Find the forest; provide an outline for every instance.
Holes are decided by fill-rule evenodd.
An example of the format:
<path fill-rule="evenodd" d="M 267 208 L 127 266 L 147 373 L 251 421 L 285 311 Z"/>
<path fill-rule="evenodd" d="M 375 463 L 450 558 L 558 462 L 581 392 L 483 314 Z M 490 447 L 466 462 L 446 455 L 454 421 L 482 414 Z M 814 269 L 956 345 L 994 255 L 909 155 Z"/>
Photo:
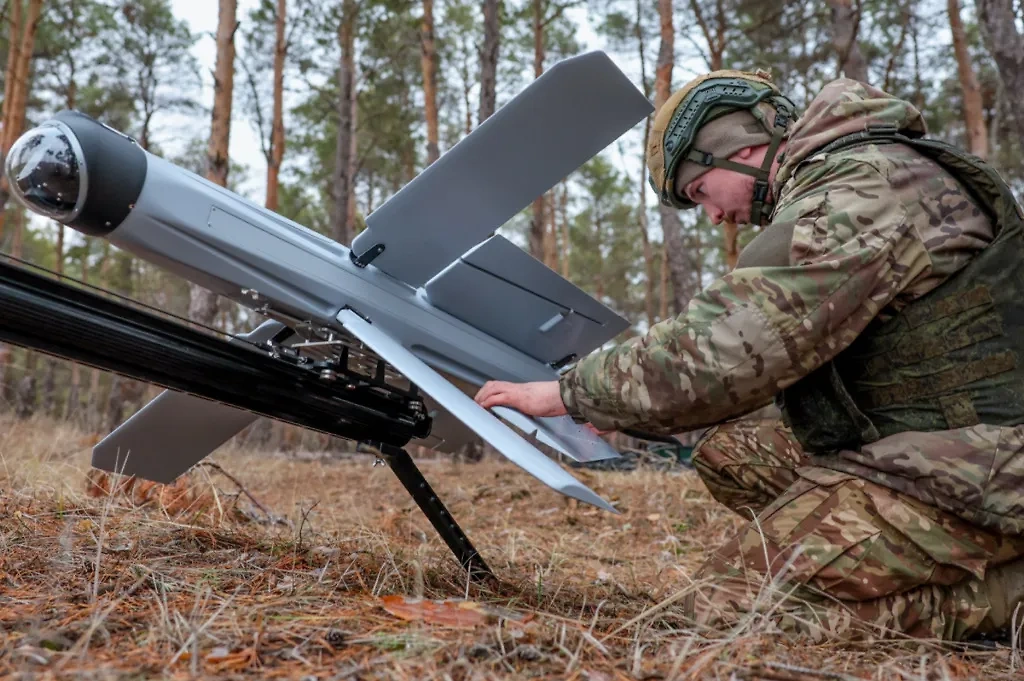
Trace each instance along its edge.
<path fill-rule="evenodd" d="M 831 79 L 849 76 L 911 101 L 923 112 L 932 136 L 955 143 L 992 162 L 1018 192 L 1024 179 L 1018 151 L 1024 124 L 1014 113 L 1024 109 L 1020 4 L 1006 0 L 849 0 L 766 2 L 747 0 L 575 0 L 483 0 L 222 0 L 199 7 L 167 0 L 9 0 L 3 4 L 0 52 L 4 77 L 0 150 L 4 157 L 21 133 L 62 109 L 76 109 L 134 137 L 142 147 L 347 245 L 361 229 L 366 216 L 558 60 L 590 50 L 605 50 L 656 106 L 692 77 L 713 68 L 768 69 L 783 91 L 802 107 Z M 648 119 L 572 174 L 499 230 L 531 254 L 632 321 L 627 337 L 681 311 L 694 292 L 731 268 L 754 230 L 744 225 L 713 226 L 697 211 L 680 212 L 660 205 L 646 181 L 643 153 L 650 123 Z M 253 327 L 257 315 L 119 251 L 109 244 L 26 214 L 12 199 L 5 178 L 0 181 L 0 248 L 4 254 L 230 333 Z M 0 350 L 0 391 L 8 408 L 25 417 L 40 411 L 99 430 L 110 428 L 144 403 L 154 388 L 15 348 Z M 193 30 L 197 12 L 216 30 Z M 246 163 L 228 153 L 244 144 Z"/>
<path fill-rule="evenodd" d="M 413 452 L 431 484 L 497 576 L 489 584 L 472 583 L 381 458 L 324 435 L 262 419 L 168 486 L 99 472 L 89 461 L 95 443 L 158 393 L 159 388 L 13 345 L 0 345 L 0 678 L 496 679 L 817 681 L 1019 679 L 1024 660 L 1020 644 L 986 640 L 954 645 L 936 641 L 790 637 L 779 629 L 771 600 L 784 590 L 771 579 L 761 583 L 757 599 L 768 598 L 728 631 L 705 627 L 688 616 L 683 601 L 709 585 L 697 576 L 708 557 L 750 520 L 721 505 L 685 460 L 646 456 L 625 469 L 577 468 L 571 473 L 615 507 L 614 515 L 562 496 L 476 443 L 459 457 Z M 656 108 L 692 77 L 717 69 L 765 70 L 800 108 L 835 78 L 855 78 L 909 101 L 922 111 L 931 135 L 988 160 L 1024 199 L 1024 3 L 1013 0 L 178 0 L 0 0 L 0 153 L 5 159 L 20 135 L 63 109 L 79 110 L 132 137 L 142 148 L 331 238 L 349 245 L 375 210 L 560 60 L 595 49 L 606 52 Z M 695 293 L 729 271 L 757 229 L 662 206 L 648 183 L 643 154 L 652 124 L 648 118 L 503 225 L 501 234 L 632 322 L 621 341 L 681 312 Z M 25 212 L 0 177 L 0 256 L 227 335 L 246 332 L 262 318 L 97 239 Z M 641 443 L 610 434 L 614 446 L 646 455 Z"/>

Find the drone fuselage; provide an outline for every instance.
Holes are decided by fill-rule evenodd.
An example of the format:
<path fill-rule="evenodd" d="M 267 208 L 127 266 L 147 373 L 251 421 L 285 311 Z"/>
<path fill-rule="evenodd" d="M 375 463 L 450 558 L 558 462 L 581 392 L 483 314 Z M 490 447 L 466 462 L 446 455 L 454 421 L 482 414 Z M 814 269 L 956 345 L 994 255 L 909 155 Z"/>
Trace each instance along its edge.
<path fill-rule="evenodd" d="M 524 381 L 555 380 L 557 371 L 474 328 L 430 304 L 423 288 L 414 288 L 377 270 L 371 263 L 362 268 L 355 263 L 347 247 L 149 153 L 143 189 L 127 218 L 106 236 L 113 244 L 207 289 L 315 337 L 344 332 L 336 318 L 342 309 L 351 309 L 364 318 L 387 329 L 389 334 L 430 366 L 478 386 L 490 378 Z"/>

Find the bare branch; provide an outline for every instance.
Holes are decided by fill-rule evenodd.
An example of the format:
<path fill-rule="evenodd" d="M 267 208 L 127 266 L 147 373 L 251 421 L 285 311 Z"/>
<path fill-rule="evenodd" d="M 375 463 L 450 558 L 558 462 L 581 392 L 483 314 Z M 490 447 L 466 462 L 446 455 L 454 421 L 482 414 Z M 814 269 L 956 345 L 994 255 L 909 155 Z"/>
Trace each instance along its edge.
<path fill-rule="evenodd" d="M 890 86 L 890 81 L 897 57 L 902 53 L 903 46 L 908 32 L 912 10 L 909 0 L 902 12 L 903 19 L 901 26 L 901 32 L 896 45 L 893 49 L 887 64 L 883 81 L 883 90 L 888 90 Z"/>
<path fill-rule="evenodd" d="M 545 28 L 554 21 L 558 19 L 562 15 L 566 9 L 582 4 L 580 0 L 573 0 L 575 1 L 562 4 L 554 5 L 554 11 L 552 15 L 544 19 L 541 23 L 541 28 Z"/>
<path fill-rule="evenodd" d="M 705 49 L 700 46 L 689 32 L 683 32 L 682 37 L 691 44 L 701 56 L 704 61 L 705 65 L 708 70 L 711 70 L 711 65 L 710 56 Z"/>
<path fill-rule="evenodd" d="M 705 19 L 701 8 L 697 0 L 690 0 L 690 4 L 696 20 L 701 30 L 707 45 L 707 49 L 709 53 L 713 51 L 714 42 L 711 35 L 709 27 Z"/>
<path fill-rule="evenodd" d="M 246 59 L 241 59 L 242 66 L 246 75 L 246 79 L 250 87 L 252 94 L 259 135 L 261 150 L 268 164 L 271 162 L 271 150 L 266 138 L 265 123 L 265 118 L 262 109 L 261 100 L 254 74 Z"/>

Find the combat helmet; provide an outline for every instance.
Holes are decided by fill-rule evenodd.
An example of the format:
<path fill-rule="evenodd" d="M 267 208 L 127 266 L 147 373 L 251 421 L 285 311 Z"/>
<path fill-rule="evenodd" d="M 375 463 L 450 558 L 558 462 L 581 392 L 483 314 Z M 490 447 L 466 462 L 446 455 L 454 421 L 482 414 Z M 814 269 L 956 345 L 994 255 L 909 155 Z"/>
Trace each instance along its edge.
<path fill-rule="evenodd" d="M 716 166 L 754 176 L 755 182 L 752 200 L 751 221 L 757 225 L 772 212 L 768 202 L 769 170 L 781 143 L 797 116 L 796 107 L 773 83 L 769 73 L 760 69 L 754 72 L 719 70 L 698 77 L 673 94 L 656 113 L 648 143 L 647 158 L 650 185 L 658 194 L 662 204 L 684 209 L 696 207 L 687 197 L 676 192 L 678 173 L 685 168 L 687 183 Z M 763 164 L 758 168 L 731 161 L 728 157 L 743 147 L 769 144 Z"/>

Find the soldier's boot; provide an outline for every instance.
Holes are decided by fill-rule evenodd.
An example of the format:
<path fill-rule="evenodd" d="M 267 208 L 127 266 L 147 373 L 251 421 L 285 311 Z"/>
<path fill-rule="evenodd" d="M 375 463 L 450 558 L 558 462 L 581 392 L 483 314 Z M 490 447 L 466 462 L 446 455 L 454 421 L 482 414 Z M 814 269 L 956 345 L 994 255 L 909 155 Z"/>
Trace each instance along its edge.
<path fill-rule="evenodd" d="M 990 605 L 990 611 L 979 629 L 992 633 L 1011 635 L 1011 627 L 1015 624 L 1018 629 L 1024 630 L 1024 556 L 989 570 L 983 583 Z"/>

